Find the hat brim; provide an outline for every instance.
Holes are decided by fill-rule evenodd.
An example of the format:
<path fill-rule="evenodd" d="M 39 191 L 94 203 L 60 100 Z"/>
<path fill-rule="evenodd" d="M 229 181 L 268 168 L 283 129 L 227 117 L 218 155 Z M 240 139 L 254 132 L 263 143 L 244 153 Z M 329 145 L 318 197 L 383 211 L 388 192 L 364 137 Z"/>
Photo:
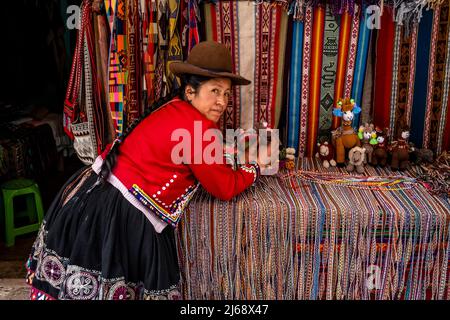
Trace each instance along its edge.
<path fill-rule="evenodd" d="M 251 83 L 251 81 L 244 78 L 236 74 L 231 73 L 227 72 L 216 72 L 201 68 L 185 62 L 180 62 L 176 61 L 169 64 L 169 70 L 174 74 L 178 76 L 185 74 L 192 74 L 211 78 L 220 77 L 229 78 L 233 85 L 247 85 Z"/>

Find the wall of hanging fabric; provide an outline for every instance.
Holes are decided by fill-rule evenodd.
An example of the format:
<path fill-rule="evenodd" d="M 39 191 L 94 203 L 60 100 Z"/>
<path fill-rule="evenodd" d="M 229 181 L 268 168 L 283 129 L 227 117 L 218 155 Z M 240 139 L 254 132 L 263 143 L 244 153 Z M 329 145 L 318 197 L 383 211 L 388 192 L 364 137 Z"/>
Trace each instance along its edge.
<path fill-rule="evenodd" d="M 168 67 L 172 61 L 181 61 L 193 46 L 200 41 L 198 23 L 200 16 L 197 0 L 83 0 L 81 7 L 81 26 L 77 33 L 77 39 L 70 78 L 66 94 L 64 114 L 64 125 L 66 133 L 74 142 L 74 146 L 80 159 L 87 164 L 92 162 L 108 143 L 121 134 L 128 125 L 143 114 L 155 100 L 165 96 L 179 86 L 178 80 L 170 72 Z"/>
<path fill-rule="evenodd" d="M 353 122 L 354 129 L 366 120 L 391 129 L 391 140 L 395 140 L 402 125 L 411 126 L 411 140 L 416 146 L 430 148 L 437 154 L 449 148 L 449 140 L 444 133 L 448 127 L 449 117 L 448 107 L 450 78 L 449 31 L 449 1 L 366 1 L 284 0 L 268 1 L 134 0 L 83 0 L 84 13 L 74 56 L 71 78 L 67 92 L 65 114 L 66 133 L 75 140 L 79 155 L 87 164 L 109 142 L 156 101 L 180 85 L 168 68 L 172 61 L 185 60 L 190 49 L 199 41 L 214 40 L 227 44 L 232 53 L 234 71 L 253 81 L 251 85 L 234 88 L 232 99 L 220 123 L 221 128 L 258 128 L 263 121 L 283 132 L 283 144 L 296 148 L 298 156 L 312 156 L 318 141 L 330 138 L 330 131 L 340 125 L 340 118 L 331 115 L 337 99 L 349 96 L 363 109 Z M 379 29 L 369 27 L 375 13 L 381 13 Z"/>
<path fill-rule="evenodd" d="M 290 75 L 287 145 L 298 149 L 299 155 L 313 156 L 315 144 L 319 140 L 329 138 L 329 131 L 339 125 L 337 118 L 332 116 L 331 111 L 338 97 L 351 96 L 362 109 L 361 114 L 356 116 L 353 124 L 354 128 L 358 127 L 361 121 L 370 121 L 382 127 L 389 127 L 393 133 L 390 139 L 395 141 L 403 124 L 411 126 L 411 140 L 416 146 L 430 148 L 437 154 L 449 148 L 443 131 L 449 120 L 447 111 L 449 66 L 447 62 L 448 50 L 448 1 L 416 4 L 415 9 L 399 16 L 400 0 L 395 7 L 385 2 L 380 20 L 380 29 L 368 29 L 366 23 L 368 18 L 367 3 L 363 5 L 362 13 L 358 3 L 354 5 L 353 18 L 346 12 L 336 15 L 330 2 L 323 6 L 306 8 L 302 20 L 294 21 L 293 46 Z M 375 56 L 371 58 L 369 50 L 371 38 Z"/>

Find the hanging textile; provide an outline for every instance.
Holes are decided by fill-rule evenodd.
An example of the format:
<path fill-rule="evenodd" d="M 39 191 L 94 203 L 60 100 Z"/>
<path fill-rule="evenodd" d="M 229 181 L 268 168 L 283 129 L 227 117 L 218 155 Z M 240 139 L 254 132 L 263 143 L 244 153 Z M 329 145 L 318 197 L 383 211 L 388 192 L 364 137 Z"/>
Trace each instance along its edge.
<path fill-rule="evenodd" d="M 166 67 L 168 52 L 167 54 L 169 43 L 169 16 L 170 18 L 169 4 L 168 0 L 161 0 L 157 2 L 157 20 L 158 30 L 157 28 L 158 36 L 158 54 L 156 63 L 155 76 L 155 100 L 158 100 L 163 97 L 169 92 L 169 85 L 165 65 Z"/>
<path fill-rule="evenodd" d="M 308 157 L 312 157 L 315 150 L 317 139 L 318 125 L 320 109 L 320 75 L 322 67 L 322 59 L 323 37 L 325 14 L 325 8 L 321 7 L 316 7 L 314 11 L 312 33 L 311 62 L 310 79 L 310 89 L 308 117 L 308 125 L 306 155 Z"/>
<path fill-rule="evenodd" d="M 256 65 L 254 77 L 255 97 L 254 123 L 260 123 L 267 122 L 272 129 L 278 127 L 278 123 L 281 110 L 280 99 L 282 90 L 279 87 L 282 80 L 282 72 L 284 68 L 284 48 L 287 26 L 287 15 L 278 7 L 274 7 L 269 4 L 265 3 L 256 7 L 255 19 L 256 25 L 255 35 L 256 41 L 255 51 Z M 245 112 L 243 112 L 243 117 L 245 120 Z M 245 45 L 241 48 L 245 51 Z"/>
<path fill-rule="evenodd" d="M 431 84 L 428 89 L 427 106 L 425 121 L 425 127 L 423 147 L 430 149 L 436 152 L 437 150 L 438 141 L 441 137 L 439 131 L 440 124 L 443 105 L 447 103 L 443 99 L 445 74 L 450 72 L 450 65 L 446 65 L 446 55 L 449 45 L 448 41 L 449 25 L 449 4 L 447 2 L 435 7 L 435 16 L 438 17 L 436 25 L 433 25 L 433 33 L 431 53 L 430 62 L 429 84 Z"/>
<path fill-rule="evenodd" d="M 354 6 L 354 10 L 352 18 L 351 27 L 350 39 L 349 43 L 348 56 L 347 68 L 346 73 L 344 89 L 344 97 L 350 97 L 351 93 L 355 69 L 355 63 L 357 51 L 358 40 L 360 25 L 360 21 L 361 17 L 360 12 L 360 6 L 356 4 Z"/>
<path fill-rule="evenodd" d="M 346 71 L 348 56 L 350 37 L 351 33 L 352 21 L 352 17 L 349 13 L 345 13 L 341 15 L 341 20 L 339 38 L 338 60 L 337 64 L 335 85 L 334 92 L 334 101 L 336 102 L 340 99 L 345 97 L 343 96 L 346 77 Z M 331 128 L 335 129 L 340 126 L 340 117 L 333 116 Z"/>
<path fill-rule="evenodd" d="M 168 78 L 169 90 L 170 92 L 179 88 L 180 84 L 179 81 L 174 74 L 171 73 L 169 67 L 172 62 L 177 61 L 183 61 L 181 42 L 178 31 L 177 27 L 177 23 L 179 16 L 179 0 L 169 0 L 169 8 L 170 12 L 169 21 L 169 37 L 168 54 L 166 66 L 166 73 Z"/>
<path fill-rule="evenodd" d="M 141 78 L 140 74 L 141 66 L 140 28 L 139 9 L 139 5 L 138 0 L 128 0 L 126 3 L 126 41 L 127 45 L 126 54 L 127 67 L 125 93 L 126 93 L 124 107 L 124 113 L 126 116 L 126 127 L 141 115 Z"/>
<path fill-rule="evenodd" d="M 277 127 L 281 111 L 282 85 L 285 43 L 287 34 L 287 14 L 278 6 L 273 6 L 266 2 L 255 4 L 242 1 L 220 1 L 215 4 L 205 4 L 204 8 L 207 39 L 216 41 L 226 44 L 230 49 L 233 59 L 233 71 L 252 81 L 252 85 L 233 88 L 233 96 L 220 123 L 222 129 L 241 127 L 245 129 L 256 127 L 265 120 L 272 127 Z"/>
<path fill-rule="evenodd" d="M 64 107 L 64 128 L 69 137 L 74 140 L 74 148 L 81 161 L 86 164 L 91 164 L 104 147 L 106 139 L 104 110 L 102 108 L 101 90 L 99 85 L 100 81 L 97 72 L 96 57 L 94 41 L 94 19 L 91 1 L 83 1 L 81 9 L 81 27 L 77 35 L 77 41 L 69 84 L 67 89 Z"/>
<path fill-rule="evenodd" d="M 188 31 L 187 36 L 188 54 L 192 49 L 200 40 L 199 32 L 197 22 L 197 20 L 200 20 L 200 14 L 197 2 L 196 0 L 187 0 L 188 4 L 186 10 Z"/>
<path fill-rule="evenodd" d="M 395 27 L 391 9 L 385 6 L 381 20 L 381 27 L 378 31 L 378 35 L 376 41 L 376 47 L 375 70 L 374 81 L 373 120 L 374 123 L 382 128 L 389 127 L 389 119 L 391 92 L 393 57 L 394 47 Z"/>
<path fill-rule="evenodd" d="M 447 110 L 445 130 L 444 131 L 442 145 L 442 151 L 450 151 L 450 134 L 448 134 L 450 131 L 450 99 L 448 99 L 447 106 Z"/>
<path fill-rule="evenodd" d="M 397 90 L 398 80 L 399 64 L 399 60 L 401 45 L 401 26 L 396 23 L 394 34 L 394 42 L 392 56 L 392 72 L 390 97 L 389 118 L 389 124 L 390 132 L 395 132 L 394 127 L 395 119 L 395 115 L 397 100 Z M 390 142 L 393 138 L 396 140 L 397 135 L 390 135 Z M 403 128 L 399 128 L 400 130 Z"/>
<path fill-rule="evenodd" d="M 77 33 L 76 45 L 72 63 L 71 71 L 68 82 L 64 104 L 63 120 L 63 124 L 64 130 L 72 141 L 74 137 L 71 126 L 74 121 L 78 115 L 78 111 L 80 102 L 81 76 L 82 72 L 82 60 L 83 34 L 85 26 L 84 24 L 81 24 L 80 28 Z M 84 17 L 81 13 L 81 17 Z"/>
<path fill-rule="evenodd" d="M 125 92 L 127 63 L 126 59 L 127 55 L 126 30 L 126 11 L 125 0 L 118 0 L 111 3 L 116 5 L 110 8 L 110 22 L 113 21 L 111 34 L 111 38 L 109 54 L 109 65 L 108 69 L 109 77 L 109 101 L 111 116 L 114 122 L 114 126 L 117 136 L 123 135 L 124 125 Z"/>
<path fill-rule="evenodd" d="M 143 61 L 144 65 L 144 74 L 145 102 L 145 107 L 152 105 L 155 100 L 156 89 L 155 78 L 155 73 L 158 54 L 158 37 L 157 14 L 157 0 L 151 0 L 146 2 L 145 11 L 144 29 L 143 31 L 145 35 L 143 47 L 144 55 Z"/>
<path fill-rule="evenodd" d="M 335 15 L 332 13 L 330 4 L 325 8 L 325 12 L 323 42 L 322 67 L 320 71 L 321 73 L 320 96 L 320 110 L 318 130 L 318 140 L 322 141 L 323 140 L 329 138 L 330 134 L 332 115 L 332 110 L 335 104 L 333 99 L 334 95 L 334 87 L 336 76 L 336 72 L 338 56 L 339 30 L 340 30 L 338 22 Z"/>
<path fill-rule="evenodd" d="M 293 36 L 292 41 L 293 41 L 291 57 L 289 87 L 289 100 L 287 126 L 287 146 L 293 148 L 297 149 L 299 142 L 300 120 L 300 111 L 302 83 L 302 62 L 303 44 L 304 22 L 298 21 L 294 21 L 293 26 Z"/>
<path fill-rule="evenodd" d="M 407 38 L 404 26 L 397 26 L 398 30 L 399 30 L 398 47 L 395 51 L 398 55 L 398 62 L 393 71 L 397 73 L 396 78 L 397 79 L 396 84 L 392 86 L 392 91 L 396 94 L 392 96 L 393 100 L 391 102 L 391 111 L 390 132 L 392 132 L 391 139 L 396 140 L 401 133 L 400 131 L 405 125 L 410 126 L 410 116 L 411 112 L 415 67 L 416 61 L 417 27 L 414 27 Z"/>
<path fill-rule="evenodd" d="M 375 71 L 375 62 L 374 64 L 375 57 L 374 50 L 375 44 L 372 38 L 369 42 L 369 46 L 367 59 L 366 66 L 366 71 L 364 76 L 363 91 L 361 103 L 360 123 L 369 123 L 374 121 L 373 112 L 374 85 L 375 81 L 374 77 Z M 376 34 L 372 33 L 371 38 Z"/>
<path fill-rule="evenodd" d="M 450 120 L 448 116 L 449 115 L 448 104 L 450 101 L 449 97 L 450 85 L 450 46 L 448 45 L 450 42 L 450 31 L 448 31 L 447 47 L 445 69 L 445 77 L 443 85 L 444 89 L 442 101 L 442 110 L 440 120 L 439 122 L 438 137 L 436 154 L 440 154 L 443 150 L 449 150 L 449 147 L 446 143 L 446 141 L 450 135 L 448 134 L 450 127 Z"/>
<path fill-rule="evenodd" d="M 304 21 L 305 26 L 304 29 L 304 37 L 303 52 L 302 63 L 303 61 L 302 70 L 301 97 L 300 120 L 299 147 L 298 145 L 299 156 L 303 157 L 306 152 L 307 139 L 308 121 L 309 100 L 310 94 L 310 80 L 311 76 L 310 73 L 311 67 L 310 63 L 311 59 L 312 42 L 313 18 L 313 8 L 308 6 L 305 10 Z"/>
<path fill-rule="evenodd" d="M 418 28 L 416 67 L 414 87 L 413 104 L 411 116 L 411 124 L 410 141 L 414 143 L 417 147 L 422 147 L 423 139 L 425 112 L 426 108 L 427 90 L 426 90 L 428 82 L 430 59 L 430 50 L 431 44 L 430 39 L 432 38 L 433 12 L 434 11 L 430 10 L 424 12 L 424 13 Z"/>
<path fill-rule="evenodd" d="M 93 2 L 94 16 L 94 39 L 97 67 L 98 82 L 100 93 L 99 97 L 100 99 L 100 105 L 103 110 L 103 112 L 105 119 L 105 139 L 104 144 L 110 143 L 114 140 L 115 136 L 114 124 L 109 111 L 108 95 L 107 93 L 109 89 L 108 68 L 108 55 L 110 35 L 108 27 L 108 21 L 105 13 L 104 0 L 96 0 Z"/>
<path fill-rule="evenodd" d="M 361 18 L 359 24 L 359 32 L 357 48 L 356 53 L 356 58 L 353 79 L 352 90 L 350 95 L 355 101 L 357 105 L 361 107 L 362 112 L 355 115 L 353 122 L 353 127 L 357 130 L 359 126 L 361 113 L 364 111 L 362 100 L 364 84 L 366 80 L 365 78 L 366 70 L 367 58 L 369 50 L 369 46 L 371 31 L 366 24 L 368 16 L 368 12 L 366 10 L 366 6 L 363 9 L 364 18 Z"/>
<path fill-rule="evenodd" d="M 261 187 L 241 194 L 232 202 L 221 201 L 200 190 L 192 200 L 177 233 L 178 254 L 183 277 L 182 290 L 186 299 L 284 300 L 293 299 L 398 300 L 449 299 L 449 280 L 448 253 L 450 249 L 450 204 L 443 198 L 432 196 L 423 185 L 416 180 L 414 171 L 406 171 L 402 177 L 390 170 L 366 166 L 363 175 L 348 175 L 344 168 L 325 169 L 315 159 L 304 159 L 297 167 L 301 170 L 261 179 Z M 375 275 L 372 286 L 368 285 L 368 275 Z"/>
<path fill-rule="evenodd" d="M 109 30 L 112 31 L 114 27 L 115 12 L 117 7 L 117 1 L 119 0 L 105 0 L 104 2 L 107 18 L 109 25 Z"/>

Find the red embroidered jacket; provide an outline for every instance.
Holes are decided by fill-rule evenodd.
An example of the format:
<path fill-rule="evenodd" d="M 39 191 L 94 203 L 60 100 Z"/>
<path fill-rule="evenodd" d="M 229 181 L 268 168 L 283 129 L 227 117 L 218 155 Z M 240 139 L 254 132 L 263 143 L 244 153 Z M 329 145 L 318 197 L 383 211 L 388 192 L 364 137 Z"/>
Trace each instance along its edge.
<path fill-rule="evenodd" d="M 146 214 L 159 233 L 165 226 L 146 210 L 142 206 L 157 214 L 163 220 L 171 225 L 176 226 L 186 205 L 198 187 L 198 182 L 212 195 L 223 200 L 229 200 L 253 184 L 259 175 L 259 169 L 257 165 L 250 164 L 241 166 L 235 171 L 223 159 L 223 164 L 213 163 L 194 163 L 194 158 L 202 154 L 211 142 L 202 140 L 204 133 L 209 129 L 217 129 L 216 124 L 205 117 L 196 109 L 188 103 L 179 99 L 175 99 L 170 102 L 146 118 L 132 131 L 119 148 L 119 153 L 116 164 L 108 181 L 118 188 L 128 200 Z M 172 156 L 173 150 L 179 150 L 180 143 L 187 141 L 178 137 L 171 138 L 175 131 L 181 134 L 188 134 L 192 138 L 184 146 L 191 145 L 191 154 L 183 152 L 175 153 L 183 156 L 183 163 L 174 163 Z M 103 161 L 110 146 L 96 160 L 93 166 L 94 172 L 99 173 Z M 193 146 L 195 141 L 200 142 L 200 147 Z"/>

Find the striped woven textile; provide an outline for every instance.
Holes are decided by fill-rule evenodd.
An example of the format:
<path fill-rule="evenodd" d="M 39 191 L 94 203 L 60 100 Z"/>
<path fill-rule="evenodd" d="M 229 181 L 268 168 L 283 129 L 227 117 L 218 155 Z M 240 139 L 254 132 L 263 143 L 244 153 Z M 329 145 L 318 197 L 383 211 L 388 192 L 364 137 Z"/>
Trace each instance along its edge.
<path fill-rule="evenodd" d="M 415 169 L 406 172 L 403 177 L 387 169 L 366 167 L 364 175 L 347 175 L 339 168 L 325 169 L 315 160 L 305 158 L 302 163 L 297 164 L 298 171 L 282 172 L 277 177 L 263 177 L 255 186 L 228 202 L 218 200 L 203 191 L 198 192 L 189 205 L 177 234 L 184 297 L 188 299 L 449 299 L 450 201 L 430 195 L 414 178 Z"/>
<path fill-rule="evenodd" d="M 365 18 L 360 20 L 360 22 L 356 54 L 355 68 L 353 78 L 352 90 L 350 96 L 355 99 L 356 104 L 363 109 L 363 105 L 362 101 L 366 70 L 367 58 L 368 55 L 371 30 L 367 27 L 366 22 L 368 18 L 368 12 L 364 7 L 363 11 L 365 15 Z M 361 113 L 355 115 L 353 122 L 353 126 L 356 131 L 359 126 L 360 121 Z"/>
<path fill-rule="evenodd" d="M 312 41 L 306 41 L 306 26 L 305 29 L 305 38 L 302 43 L 304 52 L 311 51 L 311 59 L 306 61 L 310 63 L 307 88 L 302 88 L 302 92 L 306 91 L 309 95 L 307 129 L 307 141 L 304 147 L 301 132 L 299 140 L 299 154 L 303 154 L 306 148 L 306 156 L 312 157 L 317 140 L 329 139 L 330 131 L 340 125 L 339 118 L 333 116 L 331 111 L 338 99 L 350 96 L 354 90 L 353 85 L 358 86 L 360 94 L 362 93 L 369 36 L 367 31 L 364 29 L 360 38 L 359 34 L 360 24 L 364 22 L 360 18 L 361 11 L 359 5 L 352 6 L 352 12 L 345 12 L 337 16 L 332 9 L 331 3 L 327 3 L 327 7 L 319 6 L 313 8 L 314 15 L 312 21 Z M 308 23 L 307 14 L 305 14 L 304 23 Z"/>
<path fill-rule="evenodd" d="M 376 125 L 383 127 L 389 126 L 391 133 L 390 140 L 396 140 L 399 136 L 401 128 L 406 125 L 411 128 L 411 135 L 410 139 L 417 147 L 430 148 L 436 155 L 449 148 L 444 144 L 447 121 L 447 111 L 450 81 L 450 59 L 448 55 L 450 51 L 449 45 L 450 33 L 450 13 L 448 1 L 423 12 L 420 24 L 411 26 L 395 24 L 392 19 L 392 9 L 387 7 L 381 21 L 382 27 L 378 33 L 376 45 L 374 100 L 374 106 L 371 115 Z"/>
<path fill-rule="evenodd" d="M 299 151 L 299 155 L 304 156 L 306 151 L 307 139 L 307 133 L 308 127 L 307 125 L 309 117 L 308 110 L 309 110 L 310 78 L 310 64 L 312 45 L 312 27 L 313 11 L 312 7 L 308 7 L 305 9 L 304 24 L 304 42 L 303 46 L 302 69 L 301 98 L 300 121 L 299 146 L 298 147 Z"/>
<path fill-rule="evenodd" d="M 112 20 L 111 39 L 109 53 L 109 64 L 108 68 L 109 80 L 108 101 L 116 135 L 121 135 L 124 129 L 124 114 L 125 102 L 126 70 L 126 64 L 124 59 L 127 47 L 126 44 L 126 21 L 124 0 L 120 0 L 116 1 L 111 1 L 111 7 L 108 8 L 110 25 Z"/>
<path fill-rule="evenodd" d="M 288 107 L 287 130 L 287 146 L 293 148 L 297 149 L 299 142 L 300 120 L 302 80 L 302 62 L 303 44 L 304 22 L 298 21 L 294 21 L 293 26 L 292 50 L 291 57 L 289 85 L 289 98 Z"/>
<path fill-rule="evenodd" d="M 400 135 L 402 127 L 406 125 L 411 126 L 411 121 L 410 117 L 411 113 L 413 88 L 416 61 L 417 27 L 413 27 L 412 31 L 408 37 L 405 36 L 405 27 L 397 26 L 396 29 L 396 37 L 398 50 L 395 50 L 396 58 L 395 66 L 393 71 L 395 78 L 395 83 L 392 87 L 390 121 L 390 129 L 393 134 L 391 137 L 395 140 Z"/>
<path fill-rule="evenodd" d="M 450 111 L 449 113 L 450 107 L 450 99 L 448 99 L 447 108 L 446 123 L 444 132 L 448 133 L 449 131 L 450 133 Z M 443 141 L 442 150 L 450 150 L 450 135 L 448 134 L 444 134 L 443 137 Z"/>
<path fill-rule="evenodd" d="M 353 81 L 355 69 L 355 63 L 358 45 L 358 41 L 360 25 L 360 6 L 355 4 L 353 17 L 352 15 L 351 28 L 348 52 L 348 59 L 346 69 L 345 83 L 344 88 L 344 92 L 343 97 L 350 97 Z"/>
<path fill-rule="evenodd" d="M 335 106 L 334 94 L 338 56 L 339 32 L 340 31 L 339 24 L 336 18 L 333 14 L 330 7 L 328 5 L 325 13 L 323 34 L 322 67 L 320 71 L 321 73 L 320 77 L 321 81 L 320 86 L 320 111 L 318 129 L 318 139 L 320 140 L 324 138 L 329 140 L 329 135 L 331 128 L 332 114 L 332 110 Z"/>
<path fill-rule="evenodd" d="M 386 7 L 383 12 L 380 24 L 381 24 L 376 41 L 376 51 L 375 68 L 374 83 L 373 120 L 375 124 L 381 127 L 389 127 L 390 115 L 391 89 L 393 72 L 392 70 L 393 66 L 395 30 L 395 25 L 393 19 L 393 14 L 391 8 Z"/>
<path fill-rule="evenodd" d="M 349 49 L 350 41 L 352 30 L 352 16 L 347 12 L 341 15 L 340 31 L 339 36 L 338 58 L 337 63 L 335 86 L 334 91 L 334 101 L 338 101 L 339 99 L 344 98 L 344 91 L 346 80 L 346 76 L 347 62 L 349 59 Z M 340 117 L 332 116 L 332 124 L 331 128 L 335 129 L 340 126 Z"/>
<path fill-rule="evenodd" d="M 418 33 L 417 46 L 421 50 L 417 50 L 416 63 L 416 73 L 414 87 L 413 104 L 411 116 L 411 130 L 410 141 L 414 142 L 416 146 L 421 146 L 423 142 L 424 123 L 426 106 L 427 92 L 427 88 L 429 73 L 429 60 L 431 43 L 430 43 L 433 21 L 433 11 L 429 10 L 424 12 L 421 22 L 418 28 Z"/>
<path fill-rule="evenodd" d="M 436 153 L 439 154 L 444 150 L 450 150 L 450 146 L 446 143 L 446 139 L 448 140 L 449 135 L 443 133 L 447 132 L 448 134 L 450 128 L 450 119 L 448 116 L 448 103 L 450 102 L 449 98 L 450 86 L 450 70 L 446 69 L 443 85 L 442 104 L 442 108 L 438 131 L 437 148 Z M 446 67 L 450 69 L 450 46 L 448 45 L 450 42 L 450 29 L 447 33 L 447 40 L 446 63 Z"/>
<path fill-rule="evenodd" d="M 433 69 L 430 65 L 429 78 L 431 86 L 428 90 L 427 107 L 425 122 L 425 126 L 423 147 L 436 151 L 439 142 L 442 138 L 443 133 L 441 123 L 441 116 L 444 108 L 447 104 L 443 97 L 444 91 L 445 77 L 450 71 L 450 66 L 446 57 L 449 45 L 448 38 L 450 23 L 450 14 L 448 1 L 436 8 L 435 13 L 437 23 L 435 32 L 432 41 L 432 54 L 435 54 L 429 59 L 433 61 Z"/>
<path fill-rule="evenodd" d="M 317 140 L 318 128 L 320 112 L 320 90 L 322 63 L 323 39 L 325 12 L 325 8 L 321 7 L 315 7 L 313 11 L 312 38 L 310 67 L 309 98 L 307 126 L 308 126 L 306 152 L 306 156 L 311 157 L 314 152 Z"/>
<path fill-rule="evenodd" d="M 266 121 L 273 128 L 278 128 L 282 105 L 284 59 L 286 45 L 288 16 L 281 6 L 274 6 L 267 2 L 261 2 L 257 4 L 246 1 L 219 1 L 215 4 L 209 4 L 205 3 L 203 7 L 205 19 L 206 38 L 226 44 L 230 49 L 233 59 L 233 71 L 252 81 L 252 85 L 233 88 L 233 96 L 220 124 L 223 129 L 241 127 L 245 129 L 257 127 L 260 123 Z"/>

